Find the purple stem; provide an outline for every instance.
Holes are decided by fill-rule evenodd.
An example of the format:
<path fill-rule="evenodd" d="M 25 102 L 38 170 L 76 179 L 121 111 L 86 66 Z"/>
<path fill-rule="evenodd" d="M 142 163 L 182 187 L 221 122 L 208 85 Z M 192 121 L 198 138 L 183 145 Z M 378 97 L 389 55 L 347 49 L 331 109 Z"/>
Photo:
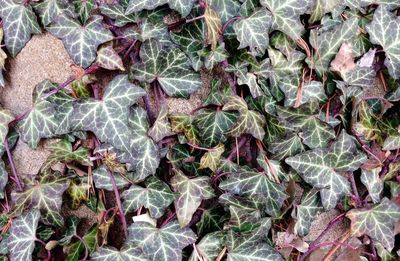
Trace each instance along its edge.
<path fill-rule="evenodd" d="M 154 125 L 153 124 L 155 120 L 155 117 L 151 109 L 151 107 L 148 97 L 147 93 L 144 97 L 143 95 L 143 100 L 145 104 L 146 109 L 148 117 L 149 117 L 150 125 Z"/>
<path fill-rule="evenodd" d="M 120 196 L 116 183 L 115 179 L 111 171 L 107 168 L 107 171 L 110 177 L 110 178 L 114 192 L 119 212 L 120 219 L 122 223 L 125 236 L 127 236 L 127 225 L 121 202 Z"/>
<path fill-rule="evenodd" d="M 161 227 L 165 226 L 166 225 L 173 219 L 176 217 L 176 212 L 175 212 L 169 216 L 161 225 Z"/>
<path fill-rule="evenodd" d="M 82 242 L 85 248 L 85 256 L 80 260 L 82 261 L 86 261 L 88 257 L 88 246 L 85 240 L 80 236 L 76 234 L 77 235 L 73 235 Z"/>
<path fill-rule="evenodd" d="M 47 249 L 46 248 L 46 243 L 43 241 L 37 238 L 34 240 L 36 241 L 43 245 L 43 246 L 46 250 L 47 252 L 47 256 L 45 260 L 43 261 L 50 261 L 51 259 L 51 251 Z"/>
<path fill-rule="evenodd" d="M 6 150 L 7 156 L 12 170 L 14 177 L 16 183 L 19 191 L 23 191 L 23 189 L 17 173 L 16 167 L 13 158 L 12 154 L 10 150 L 8 141 L 7 136 L 4 141 L 4 145 Z"/>
<path fill-rule="evenodd" d="M 242 136 L 238 143 L 231 152 L 227 158 L 228 161 L 231 161 L 235 159 L 237 155 L 237 150 L 238 150 L 247 142 L 247 138 L 246 136 Z"/>
<path fill-rule="evenodd" d="M 226 71 L 225 70 L 228 66 L 228 62 L 229 61 L 225 60 L 221 62 L 222 68 L 223 66 L 224 72 L 224 73 L 227 79 L 233 93 L 236 94 L 236 82 L 230 73 Z"/>
<path fill-rule="evenodd" d="M 225 31 L 229 24 L 238 19 L 242 19 L 241 18 L 240 16 L 235 16 L 231 18 L 223 25 L 221 32 L 222 36 L 224 32 Z"/>

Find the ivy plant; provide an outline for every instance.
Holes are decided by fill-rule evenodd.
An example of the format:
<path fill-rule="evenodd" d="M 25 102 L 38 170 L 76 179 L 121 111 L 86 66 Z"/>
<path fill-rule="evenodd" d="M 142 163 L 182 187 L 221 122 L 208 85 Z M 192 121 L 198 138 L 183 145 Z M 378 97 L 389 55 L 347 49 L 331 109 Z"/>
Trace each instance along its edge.
<path fill-rule="evenodd" d="M 73 61 L 74 74 L 61 84 L 45 79 L 33 89 L 31 108 L 18 116 L 0 105 L 0 259 L 17 261 L 36 260 L 153 260 L 157 261 L 204 260 L 248 261 L 253 260 L 306 260 L 314 253 L 327 260 L 351 252 L 355 260 L 398 260 L 400 256 L 398 232 L 400 213 L 400 3 L 396 0 L 259 0 L 123 0 L 111 1 L 89 0 L 0 0 L 0 86 L 8 88 L 8 59 L 16 57 L 33 35 L 47 32 L 60 40 Z M 18 141 L 35 149 L 45 146 L 50 155 L 37 173 L 19 173 L 12 154 Z M 177 113 L 175 100 L 193 98 L 200 92 L 208 94 L 190 109 L 181 107 Z M 321 240 L 334 229 L 338 222 L 342 222 L 345 231 L 339 238 Z M 315 232 L 315 222 L 323 212 L 331 219 L 321 231 Z"/>

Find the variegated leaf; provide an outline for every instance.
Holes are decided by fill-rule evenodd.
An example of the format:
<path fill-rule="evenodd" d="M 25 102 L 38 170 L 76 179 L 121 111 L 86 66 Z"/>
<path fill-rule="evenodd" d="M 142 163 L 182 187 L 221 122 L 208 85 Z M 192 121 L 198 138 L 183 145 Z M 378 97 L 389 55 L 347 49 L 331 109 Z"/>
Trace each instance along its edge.
<path fill-rule="evenodd" d="M 195 124 L 199 130 L 199 134 L 203 145 L 207 147 L 215 146 L 217 144 L 226 140 L 225 133 L 232 127 L 235 122 L 237 118 L 237 114 L 233 112 L 221 111 L 217 111 L 205 109 L 195 116 Z"/>
<path fill-rule="evenodd" d="M 278 216 L 283 203 L 287 196 L 285 192 L 285 188 L 280 184 L 274 182 L 262 172 L 246 171 L 248 172 L 243 172 L 233 175 L 229 175 L 228 178 L 220 183 L 219 187 L 223 190 L 236 194 L 242 195 L 247 197 L 252 196 L 259 196 L 264 198 L 266 206 L 266 213 L 274 217 Z"/>
<path fill-rule="evenodd" d="M 224 153 L 225 149 L 223 144 L 219 144 L 219 145 L 213 148 L 212 148 L 204 154 L 200 160 L 200 165 L 199 169 L 208 168 L 214 172 L 216 171 L 220 163 L 221 155 Z"/>
<path fill-rule="evenodd" d="M 229 111 L 234 110 L 238 111 L 240 115 L 235 125 L 231 128 L 227 134 L 233 135 L 233 136 L 237 137 L 244 133 L 248 133 L 252 135 L 256 138 L 260 140 L 264 138 L 265 133 L 264 129 L 265 121 L 265 117 L 257 111 L 249 110 L 247 105 L 243 98 L 236 96 L 232 96 L 224 106 L 223 109 L 225 111 Z"/>
<path fill-rule="evenodd" d="M 70 56 L 75 63 L 84 68 L 86 68 L 90 66 L 96 58 L 96 50 L 99 45 L 113 39 L 112 33 L 102 25 L 102 17 L 97 15 L 90 17 L 86 23 L 82 25 L 74 19 L 64 15 L 59 15 L 46 29 L 51 33 L 62 40 Z"/>
<path fill-rule="evenodd" d="M 151 217 L 156 219 L 160 218 L 163 214 L 165 210 L 175 199 L 175 195 L 166 184 L 155 177 L 149 177 L 145 182 L 145 188 L 134 184 L 131 185 L 129 189 L 125 191 L 121 194 L 121 198 L 123 201 L 123 208 L 125 213 L 135 211 L 143 206 L 149 210 Z"/>
<path fill-rule="evenodd" d="M 159 229 L 146 222 L 136 222 L 129 226 L 129 233 L 127 241 L 138 245 L 143 251 L 147 259 L 154 260 L 165 261 L 174 260 L 178 261 L 182 260 L 182 249 L 191 244 L 195 243 L 197 238 L 196 234 L 189 228 L 181 228 L 176 220 L 174 220 Z"/>
<path fill-rule="evenodd" d="M 382 46 L 385 52 L 386 58 L 384 63 L 388 70 L 391 76 L 396 79 L 400 79 L 400 19 L 386 8 L 381 5 L 377 9 L 374 14 L 373 21 L 365 27 L 370 36 L 371 43 L 376 44 Z"/>
<path fill-rule="evenodd" d="M 67 15 L 71 17 L 75 17 L 75 11 L 73 6 L 69 1 L 65 0 L 44 0 L 44 1 L 37 3 L 33 5 L 34 9 L 39 15 L 40 18 L 43 25 L 46 26 L 55 20 L 57 16 L 63 14 Z"/>
<path fill-rule="evenodd" d="M 80 21 L 84 24 L 87 22 L 93 10 L 96 8 L 97 4 L 95 1 L 96 0 L 72 0 L 73 3 L 75 8 L 75 12 L 76 12 L 78 16 Z"/>
<path fill-rule="evenodd" d="M 301 202 L 301 204 L 297 206 L 294 213 L 295 213 L 296 222 L 294 227 L 294 231 L 298 236 L 303 237 L 308 235 L 311 225 L 311 223 L 314 219 L 318 212 L 323 211 L 317 191 L 311 190 L 303 195 Z"/>
<path fill-rule="evenodd" d="M 121 57 L 118 54 L 113 48 L 111 45 L 105 45 L 107 46 L 102 46 L 97 52 L 96 64 L 97 64 L 101 67 L 110 70 L 117 70 L 125 71 Z"/>
<path fill-rule="evenodd" d="M 367 235 L 381 244 L 390 251 L 392 251 L 394 244 L 394 230 L 395 224 L 400 218 L 400 207 L 395 203 L 386 198 L 384 198 L 381 203 L 371 208 L 367 209 L 354 209 L 348 212 L 346 216 L 351 220 L 351 231 L 353 235 L 358 237 L 363 235 Z"/>
<path fill-rule="evenodd" d="M 91 131 L 102 141 L 111 144 L 116 148 L 123 151 L 131 151 L 131 142 L 136 137 L 128 125 L 129 109 L 137 100 L 145 94 L 144 90 L 129 82 L 127 75 L 118 75 L 109 83 L 101 100 L 90 99 L 77 102 L 74 106 L 74 111 L 71 118 L 72 126 L 77 130 Z"/>
<path fill-rule="evenodd" d="M 149 129 L 148 134 L 155 142 L 159 142 L 160 141 L 164 138 L 168 136 L 174 135 L 174 133 L 171 128 L 170 124 L 167 117 L 168 111 L 168 110 L 167 106 L 162 106 L 160 109 L 159 113 L 152 127 Z"/>
<path fill-rule="evenodd" d="M 14 191 L 11 194 L 12 201 L 14 206 L 14 214 L 22 213 L 26 208 L 39 209 L 41 215 L 40 219 L 45 224 L 61 227 L 63 224 L 63 219 L 60 213 L 62 201 L 62 196 L 65 190 L 67 190 L 69 186 L 69 181 L 66 177 L 62 177 L 51 175 L 43 175 L 35 179 L 31 178 L 25 182 L 24 191 L 20 192 Z"/>
<path fill-rule="evenodd" d="M 125 7 L 119 3 L 117 4 L 106 4 L 100 5 L 100 7 L 99 8 L 102 14 L 107 16 L 113 19 L 116 26 L 121 27 L 125 26 L 126 24 L 131 23 L 137 22 L 137 18 L 134 14 L 126 15 L 125 12 Z"/>
<path fill-rule="evenodd" d="M 146 261 L 148 260 L 144 255 L 139 247 L 133 244 L 126 244 L 119 250 L 114 247 L 107 246 L 99 248 L 91 257 L 91 260 L 102 261 Z"/>
<path fill-rule="evenodd" d="M 142 18 L 136 26 L 127 27 L 123 32 L 123 34 L 126 39 L 130 39 L 132 38 L 141 42 L 145 42 L 147 40 L 153 39 L 158 40 L 167 44 L 169 44 L 169 37 L 167 25 L 163 23 L 158 21 L 154 21 L 149 18 Z"/>
<path fill-rule="evenodd" d="M 11 56 L 15 57 L 30 39 L 32 34 L 36 34 L 41 32 L 41 30 L 31 6 L 25 4 L 18 1 L 10 0 L 0 0 L 0 17 L 2 18 L 5 37 L 4 41 L 8 51 L 10 52 Z"/>
<path fill-rule="evenodd" d="M 295 169 L 305 181 L 320 190 L 323 207 L 328 210 L 334 208 L 338 200 L 350 193 L 350 183 L 341 173 L 358 169 L 361 164 L 366 160 L 366 156 L 362 153 L 358 151 L 354 142 L 350 136 L 345 131 L 344 130 L 337 140 L 329 148 L 321 149 L 316 149 L 304 152 L 292 157 L 287 158 L 285 162 Z"/>
<path fill-rule="evenodd" d="M 113 191 L 113 188 L 111 180 L 110 175 L 104 165 L 101 165 L 93 171 L 93 180 L 95 185 L 97 189 L 104 189 L 109 191 Z M 130 183 L 128 178 L 123 176 L 123 174 L 116 173 L 112 173 L 113 176 L 115 180 L 116 186 L 119 189 L 123 188 L 129 185 Z"/>
<path fill-rule="evenodd" d="M 315 100 L 319 102 L 323 102 L 327 100 L 327 97 L 322 83 L 318 81 L 312 81 L 305 83 L 300 83 L 300 77 L 292 77 L 294 78 L 283 79 L 278 87 L 285 93 L 285 106 L 296 107 L 306 103 L 312 100 Z"/>
<path fill-rule="evenodd" d="M 273 154 L 273 158 L 279 160 L 281 160 L 291 156 L 293 156 L 302 152 L 305 150 L 300 137 L 296 134 L 294 133 L 290 133 L 292 134 L 288 134 L 285 138 L 279 139 L 268 144 L 268 151 L 269 151 Z"/>
<path fill-rule="evenodd" d="M 254 54 L 258 56 L 262 56 L 267 48 L 269 43 L 269 33 L 270 27 L 272 23 L 272 18 L 271 14 L 268 10 L 264 9 L 260 9 L 254 12 L 251 16 L 241 19 L 233 25 L 238 41 L 240 42 L 239 49 L 241 48 L 250 47 L 250 51 Z"/>
<path fill-rule="evenodd" d="M 304 31 L 304 27 L 300 21 L 300 15 L 310 8 L 313 2 L 310 0 L 272 0 L 260 0 L 261 4 L 266 7 L 272 13 L 273 19 L 273 24 L 272 29 L 276 29 L 282 31 L 294 40 L 300 39 Z"/>
<path fill-rule="evenodd" d="M 175 202 L 175 207 L 177 214 L 178 221 L 180 226 L 183 227 L 187 226 L 190 222 L 193 215 L 204 199 L 209 199 L 215 196 L 213 188 L 209 184 L 211 178 L 204 176 L 200 177 L 190 178 L 186 177 L 180 170 L 175 170 L 175 176 L 171 179 L 171 184 L 175 192 L 179 193 L 179 196 Z"/>
<path fill-rule="evenodd" d="M 379 174 L 381 172 L 381 168 L 380 167 L 369 170 L 364 170 L 363 168 L 361 175 L 361 181 L 366 187 L 371 198 L 374 203 L 378 203 L 380 202 L 381 194 L 382 193 L 384 184 L 383 185 L 383 180 L 380 179 Z"/>
<path fill-rule="evenodd" d="M 238 13 L 240 6 L 240 2 L 236 0 L 209 0 L 208 3 L 219 15 L 223 24 L 227 22 L 230 18 L 234 17 Z"/>
<path fill-rule="evenodd" d="M 165 4 L 168 4 L 170 8 L 179 12 L 183 17 L 187 16 L 190 12 L 192 8 L 195 1 L 196 0 L 140 0 L 142 1 L 134 0 L 130 0 L 127 9 L 126 8 L 125 14 L 129 14 L 140 11 L 145 10 L 152 10 L 159 6 L 161 6 Z"/>
<path fill-rule="evenodd" d="M 10 259 L 17 261 L 28 261 L 32 260 L 32 254 L 35 246 L 36 236 L 36 231 L 40 217 L 40 213 L 37 209 L 33 209 L 26 213 L 13 220 L 11 228 L 10 236 L 8 239 L 8 248 L 10 252 Z"/>
<path fill-rule="evenodd" d="M 388 136 L 385 140 L 383 146 L 383 150 L 395 150 L 400 148 L 400 136 Z"/>
<path fill-rule="evenodd" d="M 345 21 L 340 25 L 331 30 L 322 33 L 318 35 L 316 31 L 311 31 L 310 42 L 312 46 L 319 54 L 319 55 L 314 56 L 314 60 L 311 61 L 311 66 L 317 69 L 318 72 L 321 73 L 327 70 L 331 61 L 335 56 L 343 42 L 348 42 L 356 36 L 358 27 L 358 20 L 355 16 Z"/>
<path fill-rule="evenodd" d="M 189 259 L 189 261 L 214 261 L 222 250 L 224 246 L 225 236 L 223 232 L 219 231 L 215 232 L 213 232 L 206 235 L 202 238 L 200 242 L 195 245 L 196 250 L 195 248 L 192 253 Z"/>
<path fill-rule="evenodd" d="M 189 115 L 188 115 L 180 113 L 178 114 L 170 115 L 169 118 L 171 122 L 172 131 L 178 133 L 182 132 L 190 143 L 197 145 L 200 141 L 198 135 L 199 137 L 199 132 L 197 128 L 194 123 L 194 118 Z"/>
<path fill-rule="evenodd" d="M 140 52 L 141 63 L 133 65 L 132 72 L 134 77 L 140 81 L 145 81 L 150 83 L 157 80 L 161 87 L 169 96 L 186 97 L 198 89 L 202 84 L 199 74 L 193 71 L 189 68 L 187 56 L 177 48 L 164 49 L 159 41 L 153 40 L 147 40 L 142 46 Z"/>

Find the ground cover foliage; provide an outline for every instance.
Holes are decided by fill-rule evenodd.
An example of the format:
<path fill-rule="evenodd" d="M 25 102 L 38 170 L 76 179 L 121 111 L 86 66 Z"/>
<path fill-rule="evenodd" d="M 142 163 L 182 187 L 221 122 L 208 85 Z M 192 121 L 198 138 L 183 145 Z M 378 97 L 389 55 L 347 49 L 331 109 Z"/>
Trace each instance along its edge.
<path fill-rule="evenodd" d="M 321 247 L 329 247 L 325 257 L 328 261 L 342 251 L 352 254 L 354 260 L 395 260 L 399 259 L 400 179 L 400 2 L 396 0 L 155 0 L 127 0 L 99 2 L 92 0 L 46 0 L 32 1 L 0 0 L 2 46 L 0 64 L 4 68 L 7 57 L 15 57 L 34 34 L 47 31 L 61 40 L 74 63 L 75 74 L 61 85 L 46 80 L 34 87 L 32 108 L 21 115 L 13 115 L 5 109 L 0 109 L 0 153 L 1 227 L 0 256 L 5 260 L 128 260 L 304 260 Z M 47 138 L 51 154 L 38 173 L 23 175 L 16 171 L 11 152 L 18 138 L 34 149 Z M 204 74 L 211 79 L 210 93 L 198 108 L 187 114 L 169 113 L 166 100 L 170 97 L 186 98 L 206 85 Z M 338 212 L 314 241 L 305 241 L 316 215 L 334 209 Z M 334 242 L 321 240 L 338 222 L 348 219 L 350 228 Z M 92 225 L 82 225 L 85 221 L 69 213 L 84 207 L 91 213 Z M 2 72 L 0 84 L 7 85 L 7 72 Z"/>

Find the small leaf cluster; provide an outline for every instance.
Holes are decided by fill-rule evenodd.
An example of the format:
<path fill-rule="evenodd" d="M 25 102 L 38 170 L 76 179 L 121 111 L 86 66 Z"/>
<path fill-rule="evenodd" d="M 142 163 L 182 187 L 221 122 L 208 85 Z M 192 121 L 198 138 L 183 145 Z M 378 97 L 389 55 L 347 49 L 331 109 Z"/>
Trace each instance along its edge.
<path fill-rule="evenodd" d="M 396 0 L 131 0 L 108 1 L 86 0 L 0 0 L 1 33 L 0 68 L 5 69 L 7 56 L 15 57 L 35 33 L 47 32 L 61 40 L 73 62 L 74 74 L 66 82 L 58 84 L 46 79 L 33 90 L 32 107 L 20 116 L 0 107 L 0 186 L 1 224 L 0 257 L 17 261 L 36 260 L 154 260 L 158 261 L 201 260 L 305 260 L 321 247 L 331 247 L 324 254 L 326 260 L 353 251 L 356 260 L 398 260 L 400 251 L 397 235 L 400 216 L 400 3 Z M 38 173 L 17 173 L 12 152 L 18 139 L 35 150 L 45 142 L 50 154 Z M 184 99 L 207 87 L 208 94 L 194 110 L 175 114 L 172 98 Z M 323 231 L 310 240 L 314 222 L 321 213 L 336 213 Z M 322 240 L 338 221 L 350 220 L 345 233 L 331 241 Z M 0 73 L 0 86 L 7 86 L 6 78 Z"/>

